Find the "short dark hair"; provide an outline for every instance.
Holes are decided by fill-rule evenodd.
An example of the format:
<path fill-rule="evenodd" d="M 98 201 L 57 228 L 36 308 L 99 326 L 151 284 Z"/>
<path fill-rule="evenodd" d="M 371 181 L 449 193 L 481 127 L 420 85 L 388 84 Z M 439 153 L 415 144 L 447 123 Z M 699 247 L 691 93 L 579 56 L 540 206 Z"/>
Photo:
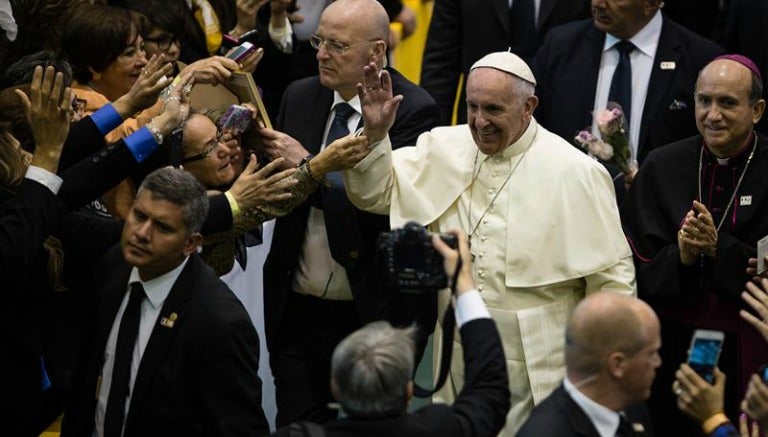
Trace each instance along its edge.
<path fill-rule="evenodd" d="M 184 29 L 184 17 L 186 12 L 182 7 L 182 3 L 168 0 L 129 0 L 126 5 L 127 8 L 144 16 L 146 20 L 140 30 L 141 34 L 146 37 L 153 28 L 158 28 L 166 32 L 171 33 L 178 38 L 183 37 Z"/>
<path fill-rule="evenodd" d="M 62 34 L 61 49 L 72 67 L 75 80 L 82 84 L 88 83 L 93 77 L 91 70 L 101 72 L 114 62 L 130 43 L 129 39 L 138 37 L 144 18 L 139 14 L 125 9 L 102 5 L 93 5 L 76 8 L 71 14 Z"/>
<path fill-rule="evenodd" d="M 204 187 L 189 173 L 181 169 L 170 167 L 165 167 L 156 170 L 149 174 L 143 181 L 137 192 L 137 196 L 145 189 L 151 192 L 151 196 L 155 199 L 165 200 L 183 208 L 182 217 L 186 230 L 189 235 L 200 231 L 209 210 L 209 201 Z"/>
<path fill-rule="evenodd" d="M 68 62 L 59 55 L 49 51 L 43 50 L 24 56 L 14 63 L 4 72 L 0 78 L 0 89 L 4 89 L 9 87 L 28 84 L 32 82 L 35 67 L 40 66 L 44 69 L 49 66 L 53 66 L 57 72 L 62 72 L 65 86 L 70 86 L 72 81 L 73 76 L 72 69 Z"/>

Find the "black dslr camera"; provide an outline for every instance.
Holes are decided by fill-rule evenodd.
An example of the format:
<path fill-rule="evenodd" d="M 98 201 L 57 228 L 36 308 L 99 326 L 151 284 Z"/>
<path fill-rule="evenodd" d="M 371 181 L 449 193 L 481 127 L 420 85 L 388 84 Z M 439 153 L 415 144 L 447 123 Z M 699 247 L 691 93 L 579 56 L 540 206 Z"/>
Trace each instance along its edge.
<path fill-rule="evenodd" d="M 430 232 L 416 222 L 409 222 L 402 228 L 381 234 L 378 241 L 379 252 L 383 260 L 387 284 L 390 289 L 395 289 L 402 293 L 419 293 L 438 290 L 444 288 L 449 284 L 443 265 L 443 257 L 432 245 Z M 440 238 L 448 245 L 454 249 L 458 248 L 458 242 L 456 236 L 448 234 L 440 234 Z"/>

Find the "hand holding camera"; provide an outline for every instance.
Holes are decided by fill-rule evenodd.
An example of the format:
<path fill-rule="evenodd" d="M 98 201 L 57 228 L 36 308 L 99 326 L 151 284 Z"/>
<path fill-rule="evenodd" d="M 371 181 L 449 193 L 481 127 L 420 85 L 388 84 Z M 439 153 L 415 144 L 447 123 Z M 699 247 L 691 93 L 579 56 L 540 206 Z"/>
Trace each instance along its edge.
<path fill-rule="evenodd" d="M 455 291 L 457 296 L 476 288 L 472 273 L 471 256 L 467 237 L 464 231 L 456 229 L 451 229 L 447 233 L 456 237 L 458 244 L 458 250 L 445 243 L 439 234 L 432 234 L 432 243 L 434 248 L 443 256 L 446 275 L 450 278 L 456 277 Z M 460 268 L 457 277 L 455 274 L 456 267 Z M 462 261 L 459 267 L 459 257 Z"/>
<path fill-rule="evenodd" d="M 470 256 L 466 235 L 461 230 L 452 230 L 445 234 L 432 234 L 416 222 L 408 222 L 403 228 L 395 229 L 388 233 L 381 233 L 378 244 L 380 255 L 383 260 L 388 287 L 403 293 L 411 293 L 416 294 L 434 292 L 452 285 L 458 295 L 475 288 L 472 276 Z M 455 278 L 456 283 L 451 285 L 450 278 Z"/>

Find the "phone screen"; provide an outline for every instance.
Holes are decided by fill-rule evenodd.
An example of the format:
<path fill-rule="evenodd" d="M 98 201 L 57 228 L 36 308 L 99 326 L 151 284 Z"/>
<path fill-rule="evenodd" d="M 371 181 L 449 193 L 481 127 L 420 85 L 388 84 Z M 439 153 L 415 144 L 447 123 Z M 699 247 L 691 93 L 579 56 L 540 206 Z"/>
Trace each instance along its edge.
<path fill-rule="evenodd" d="M 717 364 L 722 343 L 722 340 L 717 339 L 695 338 L 689 355 L 688 364 L 701 376 L 711 384 L 714 380 L 713 371 Z"/>

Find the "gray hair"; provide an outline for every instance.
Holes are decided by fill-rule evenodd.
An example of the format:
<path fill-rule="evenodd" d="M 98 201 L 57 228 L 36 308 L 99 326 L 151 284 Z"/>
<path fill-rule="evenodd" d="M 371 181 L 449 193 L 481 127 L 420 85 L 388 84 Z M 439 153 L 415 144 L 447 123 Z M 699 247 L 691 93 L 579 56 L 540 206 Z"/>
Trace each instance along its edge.
<path fill-rule="evenodd" d="M 525 99 L 535 94 L 535 85 L 528 81 L 513 75 L 510 75 L 513 79 L 512 91 L 514 95 L 520 98 Z"/>
<path fill-rule="evenodd" d="M 381 417 L 401 414 L 405 409 L 408 399 L 407 387 L 413 376 L 415 347 L 413 338 L 416 329 L 413 325 L 407 328 L 395 328 L 385 321 L 375 321 L 349 335 L 335 348 L 331 363 L 331 375 L 335 384 L 337 399 L 348 414 L 357 417 Z"/>
<path fill-rule="evenodd" d="M 188 235 L 199 232 L 208 213 L 209 207 L 209 201 L 204 187 L 190 174 L 183 170 L 171 167 L 164 167 L 154 171 L 145 178 L 138 190 L 137 196 L 145 189 L 151 192 L 153 199 L 165 200 L 182 207 L 182 218 Z"/>

